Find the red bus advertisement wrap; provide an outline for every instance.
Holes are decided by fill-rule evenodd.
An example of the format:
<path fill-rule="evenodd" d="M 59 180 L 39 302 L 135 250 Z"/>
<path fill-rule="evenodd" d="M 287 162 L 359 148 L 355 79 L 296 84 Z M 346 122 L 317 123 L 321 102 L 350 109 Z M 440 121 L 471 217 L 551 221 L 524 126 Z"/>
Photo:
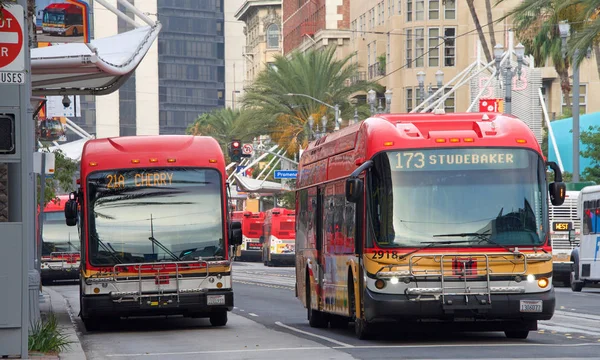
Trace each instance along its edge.
<path fill-rule="evenodd" d="M 224 326 L 227 322 L 227 312 L 233 309 L 233 294 L 231 277 L 230 246 L 241 243 L 241 225 L 237 222 L 230 222 L 224 158 L 218 143 L 213 138 L 189 136 L 137 136 L 93 140 L 87 141 L 82 152 L 79 190 L 66 205 L 65 212 L 68 225 L 79 225 L 83 244 L 80 288 L 81 300 L 81 317 L 87 329 L 94 328 L 107 318 L 124 316 L 157 315 L 182 315 L 192 317 L 209 317 L 212 326 Z M 77 203 L 82 210 L 77 212 Z"/>
<path fill-rule="evenodd" d="M 267 266 L 272 266 L 275 264 L 294 264 L 295 258 L 295 211 L 282 208 L 274 208 L 265 212 L 262 254 L 262 261 Z"/>
<path fill-rule="evenodd" d="M 64 209 L 69 195 L 61 195 L 50 201 L 44 208 L 43 218 L 42 239 L 41 244 L 42 248 L 40 268 L 42 280 L 49 281 L 64 279 L 79 279 L 80 253 L 80 245 L 79 236 L 76 229 L 66 226 L 65 221 Z"/>
<path fill-rule="evenodd" d="M 560 170 L 554 162 L 545 163 L 540 147 L 532 131 L 520 119 L 495 113 L 471 113 L 441 114 L 424 113 L 420 114 L 381 114 L 323 137 L 309 145 L 300 159 L 296 189 L 296 295 L 306 307 L 310 327 L 345 327 L 352 321 L 358 339 L 368 338 L 379 322 L 401 322 L 403 327 L 426 328 L 428 322 L 465 330 L 504 331 L 508 338 L 526 338 L 530 330 L 537 329 L 537 320 L 549 320 L 554 314 L 555 294 L 552 285 L 552 249 L 549 241 L 548 203 L 563 204 L 566 189 Z M 547 184 L 546 175 L 547 166 L 554 172 L 554 182 Z"/>
<path fill-rule="evenodd" d="M 245 261 L 251 260 L 260 261 L 261 259 L 262 244 L 260 240 L 263 235 L 263 227 L 265 215 L 263 212 L 254 213 L 249 211 L 244 211 L 242 217 L 242 243 L 239 249 L 239 256 L 240 260 Z"/>

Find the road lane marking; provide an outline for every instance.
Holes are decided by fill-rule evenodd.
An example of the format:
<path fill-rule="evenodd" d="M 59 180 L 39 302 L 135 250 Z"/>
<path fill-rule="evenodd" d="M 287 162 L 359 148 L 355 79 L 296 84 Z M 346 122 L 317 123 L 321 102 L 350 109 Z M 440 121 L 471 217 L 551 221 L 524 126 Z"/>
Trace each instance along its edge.
<path fill-rule="evenodd" d="M 150 353 L 107 354 L 106 357 L 132 357 L 136 356 L 140 357 L 145 356 L 178 356 L 189 355 L 238 353 L 263 352 L 294 351 L 320 351 L 333 349 L 336 350 L 344 350 L 349 351 L 349 347 L 353 349 L 384 349 L 403 348 L 407 349 L 412 348 L 458 348 L 491 347 L 513 347 L 517 346 L 524 347 L 542 347 L 546 348 L 553 347 L 573 347 L 600 346 L 600 342 L 596 343 L 562 344 L 530 343 L 497 343 L 481 344 L 477 343 L 473 344 L 438 344 L 416 345 L 375 345 L 355 346 L 347 344 L 340 346 L 329 347 L 325 346 L 315 347 L 275 348 L 267 349 L 249 349 L 217 350 L 195 351 L 184 352 Z M 319 335 L 307 333 L 309 335 L 320 337 Z M 304 332 L 298 329 L 292 328 L 295 331 Z M 336 340 L 328 339 L 328 341 L 336 342 Z M 280 324 L 286 327 L 288 325 Z"/>
<path fill-rule="evenodd" d="M 554 314 L 557 315 L 562 316 L 573 317 L 590 320 L 596 320 L 600 321 L 600 316 L 591 314 L 568 311 L 555 310 Z"/>
<path fill-rule="evenodd" d="M 248 313 L 249 315 L 254 317 L 258 317 L 258 315 L 253 313 Z"/>
<path fill-rule="evenodd" d="M 139 353 L 117 354 L 107 354 L 106 357 L 130 357 L 139 356 L 137 357 L 146 356 L 180 356 L 189 355 L 212 354 L 242 353 L 255 352 L 265 352 L 288 351 L 305 351 L 309 350 L 314 351 L 331 350 L 331 347 L 322 346 L 320 347 L 308 347 L 286 348 L 258 349 L 251 349 L 219 350 L 194 351 L 184 352 L 175 352 L 153 353 Z"/>
<path fill-rule="evenodd" d="M 356 346 L 349 344 L 348 344 L 328 337 L 301 330 L 288 325 L 286 325 L 280 322 L 275 322 L 275 324 L 279 326 L 295 332 L 314 337 L 333 343 L 341 346 L 341 348 L 352 348 Z"/>
<path fill-rule="evenodd" d="M 558 332 L 564 333 L 565 336 L 571 336 L 571 333 L 583 333 L 589 335 L 596 336 L 600 336 L 600 329 L 596 328 L 592 328 L 584 326 L 578 325 L 574 325 L 570 324 L 566 325 L 554 323 L 541 323 L 538 325 L 540 329 L 550 330 L 554 334 Z"/>

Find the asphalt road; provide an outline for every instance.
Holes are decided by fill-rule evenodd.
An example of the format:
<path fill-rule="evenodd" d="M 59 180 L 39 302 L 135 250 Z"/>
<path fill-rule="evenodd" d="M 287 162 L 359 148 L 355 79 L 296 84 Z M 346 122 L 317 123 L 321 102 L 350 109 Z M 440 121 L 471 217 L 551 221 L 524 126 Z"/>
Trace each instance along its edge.
<path fill-rule="evenodd" d="M 260 263 L 238 263 L 234 265 L 235 310 L 230 314 L 228 326 L 221 328 L 212 328 L 206 319 L 152 318 L 122 320 L 103 331 L 87 332 L 77 317 L 76 322 L 80 338 L 88 359 L 136 358 L 186 359 L 308 359 L 503 359 L 600 358 L 600 289 L 586 289 L 581 293 L 573 293 L 567 288 L 557 288 L 557 310 L 552 320 L 540 323 L 538 332 L 532 332 L 527 340 L 510 340 L 500 332 L 478 333 L 436 333 L 432 327 L 431 332 L 413 333 L 400 324 L 387 327 L 374 340 L 366 341 L 356 340 L 352 329 L 315 329 L 308 326 L 306 311 L 294 294 L 294 269 L 289 267 L 268 268 Z M 78 311 L 78 286 L 65 284 L 52 286 L 67 298 L 75 316 Z"/>

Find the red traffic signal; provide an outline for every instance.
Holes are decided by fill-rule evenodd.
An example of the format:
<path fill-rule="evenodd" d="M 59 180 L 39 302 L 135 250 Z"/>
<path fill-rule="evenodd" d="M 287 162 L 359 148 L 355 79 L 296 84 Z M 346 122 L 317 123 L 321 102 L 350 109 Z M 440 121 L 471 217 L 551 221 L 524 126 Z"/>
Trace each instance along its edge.
<path fill-rule="evenodd" d="M 232 144 L 231 143 L 233 149 L 236 149 L 241 147 L 241 143 L 238 141 L 233 141 Z"/>

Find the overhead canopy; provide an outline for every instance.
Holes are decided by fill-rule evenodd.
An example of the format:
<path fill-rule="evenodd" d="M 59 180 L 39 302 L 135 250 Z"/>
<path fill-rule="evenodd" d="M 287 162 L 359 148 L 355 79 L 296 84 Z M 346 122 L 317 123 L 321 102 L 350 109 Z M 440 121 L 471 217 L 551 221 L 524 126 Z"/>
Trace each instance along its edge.
<path fill-rule="evenodd" d="M 83 148 L 84 144 L 90 139 L 82 139 L 55 146 L 49 147 L 49 151 L 53 152 L 59 149 L 63 152 L 66 157 L 71 159 L 75 161 L 80 161 Z"/>
<path fill-rule="evenodd" d="M 274 182 L 260 180 L 249 178 L 235 174 L 236 183 L 241 191 L 264 194 L 264 195 L 271 194 L 275 194 L 290 191 L 290 189 L 286 187 L 282 186 L 282 184 Z"/>
<path fill-rule="evenodd" d="M 130 31 L 113 36 L 94 40 L 89 43 L 71 43 L 32 49 L 31 54 L 32 80 L 32 91 L 34 95 L 102 95 L 114 92 L 125 82 L 138 66 L 158 35 L 162 24 L 157 23 L 151 26 L 143 26 Z"/>

